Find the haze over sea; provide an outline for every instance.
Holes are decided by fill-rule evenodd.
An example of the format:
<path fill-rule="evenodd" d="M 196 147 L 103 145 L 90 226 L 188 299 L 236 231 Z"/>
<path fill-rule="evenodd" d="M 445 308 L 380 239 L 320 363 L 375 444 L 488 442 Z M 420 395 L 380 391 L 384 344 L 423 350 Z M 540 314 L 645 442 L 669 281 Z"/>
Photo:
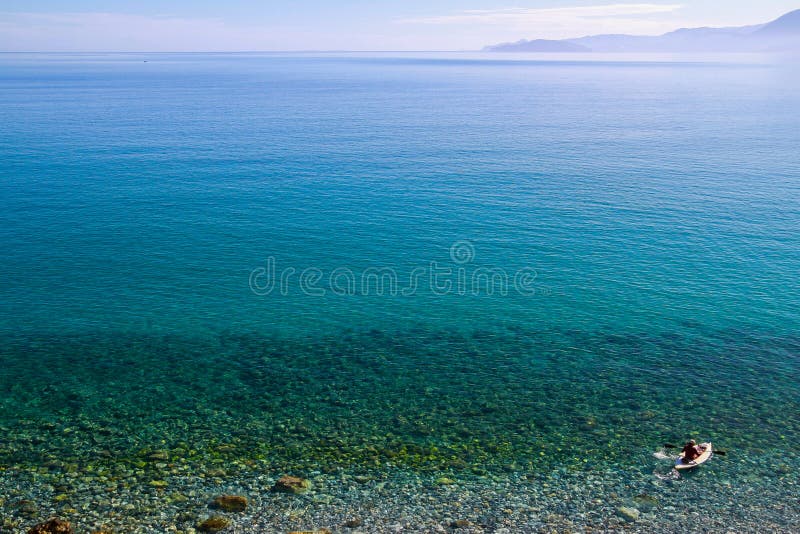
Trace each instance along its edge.
<path fill-rule="evenodd" d="M 65 512 L 53 495 L 100 491 L 111 481 L 159 508 L 154 478 L 180 489 L 191 482 L 200 507 L 207 492 L 242 489 L 258 473 L 341 478 L 341 473 L 367 473 L 374 481 L 442 475 L 479 489 L 509 483 L 524 485 L 527 510 L 509 505 L 507 528 L 616 528 L 619 505 L 639 506 L 641 531 L 738 526 L 789 531 L 800 528 L 797 489 L 800 389 L 800 80 L 795 66 L 763 57 L 497 56 L 414 54 L 0 54 L 0 447 L 0 511 L 27 524 L 14 502 L 33 500 L 43 516 Z M 671 478 L 671 461 L 653 456 L 663 444 L 693 437 L 729 450 L 689 478 Z M 139 528 L 113 505 L 94 503 L 85 526 L 113 523 L 120 532 Z M 228 475 L 214 484 L 196 481 L 196 474 L 223 465 Z M 713 492 L 690 513 L 675 507 L 688 495 Z M 490 531 L 505 524 L 489 512 L 470 520 Z M 146 523 L 155 531 L 169 521 L 184 529 L 194 518 Z M 170 465 L 145 460 L 155 452 L 169 455 Z M 576 487 L 592 488 L 569 504 Z"/>

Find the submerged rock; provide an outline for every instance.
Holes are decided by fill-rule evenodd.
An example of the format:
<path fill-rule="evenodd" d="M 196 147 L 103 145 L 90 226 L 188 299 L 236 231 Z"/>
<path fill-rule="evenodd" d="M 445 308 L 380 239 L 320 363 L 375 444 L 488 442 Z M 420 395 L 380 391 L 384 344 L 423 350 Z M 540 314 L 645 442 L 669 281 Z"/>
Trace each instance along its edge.
<path fill-rule="evenodd" d="M 28 530 L 26 534 L 73 534 L 74 532 L 69 522 L 53 518 L 46 522 L 38 524 Z"/>
<path fill-rule="evenodd" d="M 639 508 L 643 509 L 646 511 L 651 510 L 657 507 L 659 503 L 658 499 L 650 495 L 646 494 L 638 494 L 633 500 Z"/>
<path fill-rule="evenodd" d="M 248 505 L 247 497 L 231 495 L 222 495 L 214 498 L 212 505 L 215 508 L 230 512 L 238 512 L 245 511 Z"/>
<path fill-rule="evenodd" d="M 163 450 L 158 450 L 160 451 L 155 451 L 147 455 L 147 459 L 151 461 L 165 461 L 169 460 L 169 456 L 168 452 Z"/>
<path fill-rule="evenodd" d="M 213 533 L 221 531 L 228 527 L 231 524 L 229 520 L 223 517 L 217 516 L 213 516 L 200 523 L 196 528 L 202 532 L 208 532 Z"/>
<path fill-rule="evenodd" d="M 290 476 L 283 476 L 275 483 L 271 489 L 274 492 L 298 494 L 308 491 L 311 487 L 311 482 L 302 478 Z"/>
<path fill-rule="evenodd" d="M 640 512 L 637 508 L 624 506 L 620 506 L 617 510 L 619 516 L 623 518 L 627 521 L 633 522 L 638 520 L 640 516 Z"/>
<path fill-rule="evenodd" d="M 20 513 L 25 514 L 30 516 L 38 514 L 38 509 L 34 502 L 27 500 L 22 500 L 17 503 L 17 508 Z"/>

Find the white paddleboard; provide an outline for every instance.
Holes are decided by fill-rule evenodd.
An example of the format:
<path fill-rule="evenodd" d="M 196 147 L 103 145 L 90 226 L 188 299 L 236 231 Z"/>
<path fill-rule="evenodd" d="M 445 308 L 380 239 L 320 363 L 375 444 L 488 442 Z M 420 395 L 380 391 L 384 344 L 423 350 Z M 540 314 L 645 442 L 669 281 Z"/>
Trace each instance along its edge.
<path fill-rule="evenodd" d="M 699 445 L 705 448 L 704 452 L 696 459 L 688 463 L 684 462 L 684 455 L 682 452 L 676 461 L 675 468 L 677 470 L 688 470 L 703 464 L 712 456 L 713 452 L 711 443 L 703 443 Z"/>

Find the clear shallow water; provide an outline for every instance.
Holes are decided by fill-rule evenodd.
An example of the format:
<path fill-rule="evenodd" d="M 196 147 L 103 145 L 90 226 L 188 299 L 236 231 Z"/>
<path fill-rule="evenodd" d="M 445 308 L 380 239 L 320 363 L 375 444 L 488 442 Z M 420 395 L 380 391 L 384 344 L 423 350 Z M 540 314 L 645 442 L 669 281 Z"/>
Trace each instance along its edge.
<path fill-rule="evenodd" d="M 275 470 L 310 470 L 339 466 L 516 473 L 560 466 L 576 470 L 626 466 L 633 454 L 636 476 L 652 477 L 654 449 L 690 435 L 719 442 L 741 453 L 725 474 L 747 466 L 750 485 L 777 484 L 797 467 L 800 298 L 800 151 L 798 78 L 791 67 L 761 63 L 665 61 L 502 61 L 470 56 L 92 55 L 5 55 L 0 58 L 0 359 L 0 423 L 11 438 L 0 452 L 3 465 L 37 467 L 56 457 L 71 463 L 125 462 L 150 449 L 169 449 L 199 465 L 215 460 L 220 443 L 235 443 L 235 457 L 267 459 Z M 509 294 L 471 293 L 472 275 L 498 269 L 509 277 Z M 360 285 L 368 268 L 393 269 L 399 283 L 398 295 L 379 295 L 372 278 Z M 285 291 L 256 294 L 271 257 L 277 274 L 294 268 Z M 299 272 L 318 268 L 323 297 L 302 289 Z M 336 295 L 330 286 L 354 276 L 356 294 Z M 401 294 L 416 269 L 422 269 L 414 294 Z M 434 267 L 451 290 L 430 283 Z M 530 276 L 514 285 L 517 271 Z"/>

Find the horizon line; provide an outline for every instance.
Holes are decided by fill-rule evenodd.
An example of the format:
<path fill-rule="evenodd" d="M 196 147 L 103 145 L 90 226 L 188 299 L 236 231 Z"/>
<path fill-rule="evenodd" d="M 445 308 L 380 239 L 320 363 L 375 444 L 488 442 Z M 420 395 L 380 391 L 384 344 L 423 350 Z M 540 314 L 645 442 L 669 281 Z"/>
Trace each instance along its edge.
<path fill-rule="evenodd" d="M 460 53 L 483 52 L 483 49 L 439 50 L 410 49 L 404 50 L 361 50 L 333 49 L 329 50 L 317 49 L 308 49 L 306 50 L 205 50 L 175 51 L 121 50 L 0 50 L 0 54 L 32 54 L 36 53 L 63 54 L 113 53 L 120 54 L 179 54 L 226 53 L 234 54 L 255 53 Z"/>

